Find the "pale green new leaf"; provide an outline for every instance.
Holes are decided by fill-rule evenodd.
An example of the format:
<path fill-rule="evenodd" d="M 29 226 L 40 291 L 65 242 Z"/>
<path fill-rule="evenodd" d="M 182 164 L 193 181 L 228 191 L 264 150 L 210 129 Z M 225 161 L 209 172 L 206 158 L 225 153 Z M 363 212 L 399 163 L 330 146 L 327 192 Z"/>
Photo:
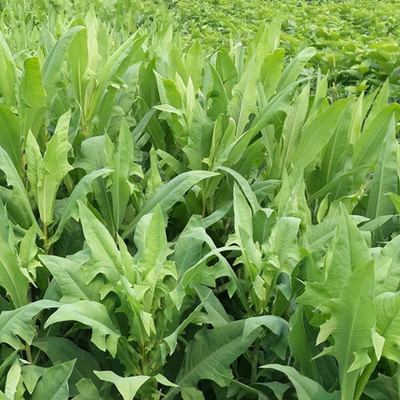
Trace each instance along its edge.
<path fill-rule="evenodd" d="M 120 377 L 120 376 L 111 371 L 95 371 L 95 373 L 101 380 L 113 383 L 121 394 L 124 400 L 133 400 L 137 392 L 143 384 L 147 382 L 151 377 L 147 376 Z"/>

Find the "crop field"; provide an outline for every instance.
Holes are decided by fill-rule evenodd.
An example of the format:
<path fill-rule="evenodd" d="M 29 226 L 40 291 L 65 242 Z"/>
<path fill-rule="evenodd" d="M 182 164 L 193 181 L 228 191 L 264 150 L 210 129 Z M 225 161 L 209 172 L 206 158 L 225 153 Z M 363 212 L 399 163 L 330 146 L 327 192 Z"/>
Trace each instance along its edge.
<path fill-rule="evenodd" d="M 400 165 L 399 138 L 400 104 L 400 0 L 373 1 L 227 0 L 0 0 L 0 400 L 398 400 L 400 396 Z"/>

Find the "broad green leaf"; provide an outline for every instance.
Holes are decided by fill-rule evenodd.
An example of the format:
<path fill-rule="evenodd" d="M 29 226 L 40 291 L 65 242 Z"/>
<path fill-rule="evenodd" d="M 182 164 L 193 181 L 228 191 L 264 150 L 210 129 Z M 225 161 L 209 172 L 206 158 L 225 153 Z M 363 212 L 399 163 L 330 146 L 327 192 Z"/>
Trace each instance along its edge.
<path fill-rule="evenodd" d="M 350 98 L 336 101 L 326 110 L 304 127 L 297 147 L 293 156 L 294 162 L 303 168 L 307 167 L 311 162 L 315 162 L 320 152 L 331 137 L 334 130 L 343 111 L 351 99 Z"/>
<path fill-rule="evenodd" d="M 282 132 L 283 146 L 280 159 L 280 176 L 285 168 L 288 168 L 292 161 L 299 135 L 303 126 L 308 108 L 310 86 L 308 84 L 296 99 L 290 108 L 285 119 Z"/>
<path fill-rule="evenodd" d="M 331 311 L 330 319 L 321 326 L 321 330 L 318 336 L 317 343 L 323 343 L 331 334 L 334 340 L 334 344 L 324 349 L 320 356 L 327 354 L 333 355 L 338 361 L 340 378 L 341 396 L 342 400 L 353 398 L 359 373 L 372 361 L 367 352 L 374 347 L 372 332 L 376 322 L 376 312 L 373 299 L 374 291 L 374 262 L 369 262 L 354 271 L 343 287 L 339 299 L 333 299 L 328 305 Z"/>
<path fill-rule="evenodd" d="M 73 191 L 67 201 L 60 220 L 58 224 L 57 229 L 53 236 L 49 239 L 49 245 L 55 242 L 60 238 L 67 223 L 70 218 L 77 220 L 79 219 L 79 204 L 80 202 L 84 203 L 86 198 L 87 194 L 92 191 L 92 182 L 101 176 L 109 175 L 113 170 L 105 169 L 100 169 L 90 173 L 82 178 L 76 185 Z"/>
<path fill-rule="evenodd" d="M 60 303 L 48 300 L 38 300 L 38 301 L 31 303 L 12 311 L 3 311 L 0 315 L 0 343 L 6 343 L 15 349 L 19 349 L 23 347 L 20 338 L 30 345 L 33 340 L 35 332 L 34 328 L 31 323 L 32 319 L 44 309 L 49 308 L 56 308 L 60 307 Z"/>
<path fill-rule="evenodd" d="M 110 189 L 113 206 L 113 218 L 116 229 L 120 228 L 122 223 L 132 190 L 131 185 L 128 179 L 134 166 L 133 159 L 134 150 L 132 138 L 128 124 L 124 118 L 121 125 L 118 141 L 118 144 L 113 159 L 113 163 L 112 167 L 114 171 L 112 175 L 112 184 Z"/>
<path fill-rule="evenodd" d="M 1 133 L 0 138 L 0 144 L 1 148 L 5 150 L 12 161 L 19 174 L 22 175 L 23 169 L 22 160 L 21 137 L 21 119 L 16 116 L 11 110 L 2 103 L 0 103 L 0 129 Z"/>
<path fill-rule="evenodd" d="M 250 114 L 257 112 L 256 102 L 257 98 L 256 91 L 257 68 L 254 57 L 249 62 L 243 75 L 237 85 L 234 86 L 233 91 L 233 96 L 230 102 L 229 107 L 231 117 L 236 121 L 236 136 L 242 135 L 248 122 Z"/>
<path fill-rule="evenodd" d="M 197 38 L 194 42 L 188 51 L 185 56 L 185 60 L 184 61 L 187 74 L 191 79 L 193 83 L 194 89 L 196 91 L 198 90 L 201 84 L 203 64 L 204 61 L 202 48 L 199 40 Z"/>
<path fill-rule="evenodd" d="M 82 226 L 86 241 L 91 251 L 92 258 L 84 267 L 87 285 L 89 283 L 100 273 L 104 274 L 111 282 L 117 282 L 123 274 L 123 264 L 120 253 L 112 237 L 105 227 L 94 215 L 88 208 L 81 203 L 79 203 L 79 215 L 81 220 Z"/>
<path fill-rule="evenodd" d="M 335 174 L 341 171 L 344 167 L 344 155 L 349 154 L 349 136 L 351 125 L 351 121 L 352 113 L 355 107 L 355 98 L 348 103 L 348 104 L 341 116 L 336 128 L 334 131 L 332 136 L 324 150 L 323 157 L 321 164 L 321 181 L 325 185 L 331 181 Z"/>
<path fill-rule="evenodd" d="M 378 254 L 372 254 L 376 264 L 375 273 L 376 273 L 375 280 L 375 295 L 377 296 L 386 292 L 396 292 L 398 289 L 400 281 L 400 236 L 397 236 L 389 242 Z"/>
<path fill-rule="evenodd" d="M 118 339 L 120 334 L 111 320 L 106 307 L 102 304 L 87 300 L 83 300 L 70 304 L 63 305 L 53 314 L 49 318 L 46 322 L 45 329 L 54 323 L 66 321 L 74 321 L 79 322 L 92 328 L 92 333 L 91 340 L 100 350 L 104 351 L 108 350 L 113 357 L 115 357 L 117 352 Z"/>
<path fill-rule="evenodd" d="M 40 255 L 39 258 L 50 272 L 57 283 L 60 291 L 62 295 L 61 302 L 69 303 L 73 303 L 80 300 L 84 300 L 99 301 L 99 293 L 104 284 L 102 278 L 94 279 L 91 283 L 87 284 L 85 282 L 82 266 L 78 263 L 68 259 L 50 255 Z"/>
<path fill-rule="evenodd" d="M 101 400 L 98 390 L 94 383 L 90 380 L 88 379 L 83 379 L 77 383 L 77 390 L 78 390 L 80 394 L 79 395 L 74 397 L 73 400 Z"/>
<path fill-rule="evenodd" d="M 160 206 L 157 206 L 153 212 L 146 228 L 140 230 L 143 235 L 145 230 L 145 236 L 139 241 L 135 241 L 138 251 L 141 256 L 137 261 L 137 267 L 142 273 L 144 277 L 140 285 L 141 289 L 145 291 L 142 301 L 145 312 L 150 313 L 153 311 L 153 303 L 156 299 L 156 288 L 160 283 L 160 278 L 162 277 L 164 266 L 169 249 L 166 235 L 164 218 Z"/>
<path fill-rule="evenodd" d="M 96 109 L 99 104 L 99 101 L 109 85 L 115 80 L 123 76 L 123 75 L 131 64 L 133 58 L 142 45 L 146 38 L 146 36 L 138 36 L 138 34 L 134 34 L 124 43 L 109 57 L 101 71 L 98 81 L 98 84 L 93 95 L 88 113 L 88 118 L 91 118 L 94 114 Z"/>
<path fill-rule="evenodd" d="M 399 331 L 400 323 L 400 292 L 395 293 L 381 293 L 375 300 L 377 316 L 377 320 L 376 331 L 383 336 L 385 340 L 382 355 L 388 359 L 394 361 L 399 364 L 400 362 L 400 353 L 399 349 L 400 339 Z"/>
<path fill-rule="evenodd" d="M 24 64 L 24 69 L 19 90 L 19 96 L 18 111 L 19 117 L 23 119 L 22 126 L 22 137 L 26 139 L 30 130 L 35 138 L 37 138 L 42 125 L 46 109 L 46 95 L 43 87 L 41 70 L 39 61 L 37 57 L 30 57 L 25 59 Z"/>
<path fill-rule="evenodd" d="M 20 360 L 16 360 L 9 370 L 7 375 L 4 393 L 8 399 L 13 400 L 20 400 L 24 394 L 25 389 L 22 383 L 21 368 Z"/>
<path fill-rule="evenodd" d="M 20 269 L 16 255 L 7 243 L 0 238 L 0 284 L 5 290 L 7 294 L 10 298 L 15 308 L 21 307 L 27 304 L 28 300 L 27 296 L 28 288 L 28 280 L 27 278 Z"/>
<path fill-rule="evenodd" d="M 72 360 L 46 369 L 39 381 L 32 396 L 32 400 L 68 400 L 70 396 L 69 391 L 68 379 L 70 378 L 76 360 Z"/>
<path fill-rule="evenodd" d="M 80 29 L 74 37 L 68 46 L 67 59 L 71 73 L 71 82 L 74 92 L 75 98 L 80 104 L 82 111 L 85 112 L 86 108 L 85 99 L 86 101 L 85 92 L 87 81 L 85 75 L 88 64 L 88 33 L 87 29 Z M 77 26 L 81 25 L 79 20 L 74 22 Z"/>
<path fill-rule="evenodd" d="M 0 91 L 4 99 L 6 104 L 15 107 L 16 103 L 17 88 L 18 76 L 18 72 L 13 55 L 12 54 L 8 45 L 7 41 L 3 35 L 3 33 L 0 33 L 0 68 L 2 72 L 3 70 L 0 80 Z"/>
<path fill-rule="evenodd" d="M 169 391 L 165 399 L 174 399 L 175 397 L 183 387 L 195 387 L 200 380 L 205 379 L 209 379 L 221 386 L 227 386 L 230 382 L 232 373 L 229 367 L 254 341 L 259 336 L 261 326 L 265 326 L 277 334 L 282 333 L 282 327 L 287 323 L 279 317 L 269 316 L 265 317 L 256 317 L 246 320 L 235 321 L 211 330 L 203 328 L 195 335 L 194 340 L 190 342 L 186 350 L 186 356 L 184 365 L 177 377 L 176 383 L 180 388 L 174 388 Z"/>
<path fill-rule="evenodd" d="M 34 365 L 28 365 L 30 364 L 22 366 L 21 374 L 23 379 L 24 384 L 30 394 L 32 394 L 37 384 L 37 383 L 42 376 L 45 371 L 45 368 Z"/>
<path fill-rule="evenodd" d="M 307 310 L 303 305 L 299 305 L 289 322 L 290 326 L 290 331 L 288 337 L 289 344 L 291 353 L 296 360 L 300 365 L 299 371 L 305 376 L 321 384 L 328 384 L 331 386 L 335 383 L 335 379 L 338 375 L 336 361 L 331 357 L 314 358 L 321 350 L 315 345 L 317 334 L 317 330 L 311 326 L 307 318 Z"/>
<path fill-rule="evenodd" d="M 363 393 L 364 393 L 372 399 L 375 400 L 398 400 L 399 396 L 398 381 L 398 372 L 392 376 L 387 376 L 379 373 L 376 379 L 369 381 L 365 388 Z"/>
<path fill-rule="evenodd" d="M 158 203 L 161 209 L 165 214 L 176 202 L 180 200 L 185 193 L 193 186 L 204 179 L 218 176 L 218 173 L 215 173 L 207 171 L 191 171 L 189 172 L 184 172 L 173 179 L 166 184 L 161 185 L 157 191 L 144 203 L 141 209 L 123 233 L 122 238 L 126 238 L 134 231 L 137 224 L 141 217 L 151 212 Z"/>
<path fill-rule="evenodd" d="M 62 70 L 62 66 L 66 56 L 69 47 L 72 41 L 79 31 L 80 31 L 86 28 L 82 26 L 75 26 L 65 33 L 56 43 L 46 58 L 42 68 L 43 80 L 43 86 L 47 94 L 47 98 L 51 101 L 53 97 L 57 92 L 62 84 L 60 77 Z"/>
<path fill-rule="evenodd" d="M 291 276 L 292 271 L 300 260 L 300 255 L 297 243 L 297 237 L 300 224 L 300 219 L 291 217 L 281 217 L 277 222 L 271 233 L 270 242 L 270 251 L 278 257 L 280 270 Z"/>
<path fill-rule="evenodd" d="M 303 68 L 310 59 L 316 54 L 316 50 L 312 47 L 308 47 L 297 54 L 295 58 L 291 62 L 285 69 L 282 74 L 278 83 L 276 90 L 279 92 L 283 90 L 295 81 Z"/>
<path fill-rule="evenodd" d="M 304 294 L 299 298 L 300 302 L 306 303 L 318 308 L 326 302 L 339 297 L 344 286 L 352 273 L 371 260 L 369 253 L 368 247 L 361 232 L 350 218 L 346 210 L 342 205 L 340 218 L 337 222 L 337 226 L 334 238 L 328 250 L 325 260 L 324 276 L 325 280 L 322 282 L 306 282 L 306 289 Z"/>
<path fill-rule="evenodd" d="M 282 70 L 282 66 L 285 54 L 285 51 L 282 49 L 277 49 L 271 54 L 266 57 L 261 67 L 260 73 L 261 77 L 261 82 L 263 87 L 266 100 L 268 101 L 273 95 L 280 78 Z"/>
<path fill-rule="evenodd" d="M 213 121 L 208 117 L 206 113 L 200 105 L 196 104 L 193 112 L 193 116 L 189 132 L 188 143 L 183 149 L 189 160 L 189 165 L 192 170 L 199 170 L 204 169 L 203 160 L 209 156 L 212 141 L 213 125 Z"/>
<path fill-rule="evenodd" d="M 99 368 L 99 361 L 89 352 L 80 348 L 72 342 L 72 341 L 62 337 L 48 336 L 49 337 L 38 338 L 33 341 L 32 345 L 45 353 L 51 361 L 53 365 L 58 365 L 72 360 L 76 360 L 74 366 L 69 382 L 71 386 L 75 386 L 82 379 L 89 378 L 96 379 L 93 373 L 93 371 Z M 70 395 L 75 391 L 77 393 L 74 387 L 71 387 L 70 391 Z"/>
<path fill-rule="evenodd" d="M 397 192 L 398 182 L 398 178 L 397 174 L 398 170 L 397 158 L 398 148 L 398 143 L 396 137 L 395 119 L 393 115 L 384 140 L 382 144 L 377 166 L 374 175 L 370 191 L 367 212 L 366 216 L 371 219 L 374 219 L 384 215 L 391 215 L 395 213 L 395 208 L 390 198 L 387 194 L 391 192 Z"/>
<path fill-rule="evenodd" d="M 56 129 L 54 134 L 47 144 L 46 151 L 42 159 L 40 156 L 40 152 L 33 136 L 29 134 L 27 144 L 33 153 L 27 157 L 28 162 L 29 176 L 31 185 L 35 188 L 38 206 L 41 219 L 46 226 L 53 221 L 54 205 L 58 189 L 63 179 L 72 168 L 68 162 L 68 153 L 71 147 L 68 141 L 68 131 L 70 119 L 70 112 L 66 112 L 58 121 Z"/>
<path fill-rule="evenodd" d="M 353 158 L 352 156 L 353 166 L 355 168 L 365 165 L 371 165 L 375 163 L 379 155 L 382 144 L 386 136 L 395 112 L 398 111 L 398 104 L 392 104 L 383 109 L 374 119 L 367 128 L 365 128 L 357 141 L 354 145 Z M 396 118 L 394 122 L 398 122 Z"/>
<path fill-rule="evenodd" d="M 299 400 L 338 400 L 339 396 L 338 392 L 330 393 L 325 390 L 320 384 L 300 374 L 293 368 L 289 366 L 282 365 L 276 364 L 271 364 L 260 367 L 267 369 L 272 369 L 286 374 L 289 379 L 292 383 L 296 390 L 297 396 Z"/>

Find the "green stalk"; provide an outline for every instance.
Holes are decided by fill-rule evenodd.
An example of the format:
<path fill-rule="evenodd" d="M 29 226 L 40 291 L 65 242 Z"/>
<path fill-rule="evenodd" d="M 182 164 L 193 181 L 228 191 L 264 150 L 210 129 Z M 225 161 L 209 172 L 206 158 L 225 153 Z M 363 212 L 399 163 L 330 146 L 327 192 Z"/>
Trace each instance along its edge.
<path fill-rule="evenodd" d="M 31 351 L 30 347 L 28 343 L 25 343 L 25 351 L 27 356 L 27 360 L 29 363 L 29 364 L 33 365 L 33 360 Z"/>
<path fill-rule="evenodd" d="M 357 383 L 354 398 L 354 400 L 359 400 L 362 394 L 365 387 L 369 380 L 371 375 L 375 369 L 377 365 L 378 361 L 376 358 L 376 356 L 374 352 L 372 356 L 372 361 L 367 365 L 365 369 Z"/>

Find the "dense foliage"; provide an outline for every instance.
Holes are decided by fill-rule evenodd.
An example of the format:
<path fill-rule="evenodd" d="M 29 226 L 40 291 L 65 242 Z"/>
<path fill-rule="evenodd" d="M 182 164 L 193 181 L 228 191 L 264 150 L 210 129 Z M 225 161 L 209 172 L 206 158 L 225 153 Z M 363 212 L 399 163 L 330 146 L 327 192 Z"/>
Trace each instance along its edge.
<path fill-rule="evenodd" d="M 331 41 L 328 37 L 323 49 L 296 45 L 298 53 L 286 56 L 280 38 L 289 18 L 286 14 L 260 26 L 252 39 L 241 42 L 237 33 L 229 44 L 216 42 L 215 49 L 179 35 L 180 22 L 154 3 L 148 11 L 143 2 L 129 9 L 130 1 L 34 1 L 12 0 L 2 2 L 0 48 L 0 326 L 0 400 L 218 399 L 389 400 L 399 399 L 400 327 L 399 144 L 397 139 L 400 105 L 393 101 L 393 82 L 372 71 L 376 83 L 347 91 L 318 69 Z M 328 1 L 322 7 L 346 7 Z"/>

